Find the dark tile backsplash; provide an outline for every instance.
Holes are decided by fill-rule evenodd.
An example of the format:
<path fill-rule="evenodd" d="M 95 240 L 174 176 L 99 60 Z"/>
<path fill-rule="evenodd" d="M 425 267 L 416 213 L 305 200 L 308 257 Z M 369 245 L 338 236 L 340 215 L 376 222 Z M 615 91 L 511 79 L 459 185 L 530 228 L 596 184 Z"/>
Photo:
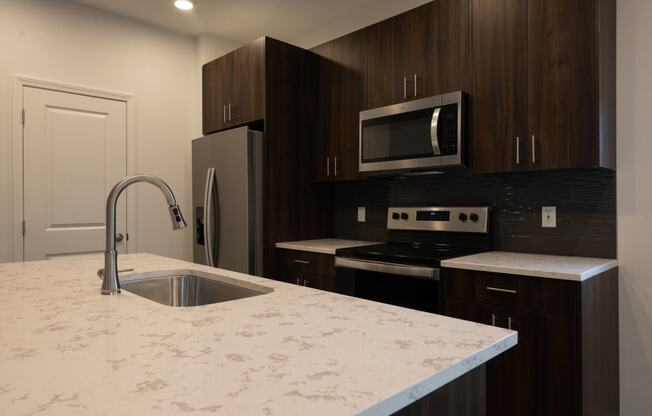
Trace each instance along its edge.
<path fill-rule="evenodd" d="M 616 258 L 616 175 L 614 171 L 599 169 L 586 170 L 490 175 L 471 175 L 463 173 L 389 178 L 373 178 L 365 181 L 335 184 L 334 221 L 335 237 L 380 241 L 387 241 L 386 216 L 387 206 L 468 205 L 489 205 L 493 207 L 492 220 L 493 246 L 497 250 Z M 541 228 L 541 206 L 557 206 L 557 228 Z M 358 206 L 366 206 L 366 223 L 360 223 L 356 221 Z"/>

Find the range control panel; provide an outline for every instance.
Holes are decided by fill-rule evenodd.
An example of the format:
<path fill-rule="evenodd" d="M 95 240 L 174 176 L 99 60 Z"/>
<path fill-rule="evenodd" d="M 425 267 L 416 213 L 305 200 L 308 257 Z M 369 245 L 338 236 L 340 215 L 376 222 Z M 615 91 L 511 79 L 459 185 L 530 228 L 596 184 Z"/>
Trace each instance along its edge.
<path fill-rule="evenodd" d="M 388 211 L 387 228 L 391 230 L 405 230 L 455 232 L 484 233 L 488 233 L 489 213 L 489 207 L 390 207 Z"/>

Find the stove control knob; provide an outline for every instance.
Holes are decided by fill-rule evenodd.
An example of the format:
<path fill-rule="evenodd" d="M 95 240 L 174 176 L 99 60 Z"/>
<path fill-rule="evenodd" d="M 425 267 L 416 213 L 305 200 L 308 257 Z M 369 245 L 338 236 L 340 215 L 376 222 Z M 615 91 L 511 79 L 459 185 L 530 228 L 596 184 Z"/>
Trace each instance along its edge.
<path fill-rule="evenodd" d="M 466 222 L 468 217 L 467 218 L 467 214 L 463 213 L 460 213 L 458 218 L 459 218 L 460 221 L 465 222 Z"/>
<path fill-rule="evenodd" d="M 400 215 L 401 219 L 403 220 L 407 220 L 409 217 L 407 213 L 403 212 Z"/>
<path fill-rule="evenodd" d="M 477 222 L 479 220 L 479 216 L 475 213 L 471 213 L 470 216 L 470 220 L 474 222 Z"/>
<path fill-rule="evenodd" d="M 399 220 L 400 217 L 398 212 L 394 212 L 393 214 L 392 212 L 392 219 L 395 220 Z"/>

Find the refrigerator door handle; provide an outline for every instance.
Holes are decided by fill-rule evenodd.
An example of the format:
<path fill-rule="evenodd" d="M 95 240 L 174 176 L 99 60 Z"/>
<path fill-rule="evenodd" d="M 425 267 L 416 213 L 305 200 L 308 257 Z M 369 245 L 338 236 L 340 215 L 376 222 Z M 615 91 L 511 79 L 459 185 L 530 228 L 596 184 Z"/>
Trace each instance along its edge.
<path fill-rule="evenodd" d="M 215 169 L 211 167 L 207 171 L 205 186 L 204 201 L 204 226 L 205 246 L 204 244 L 207 265 L 213 267 L 215 266 L 213 255 L 214 251 L 213 250 L 212 219 L 212 210 L 213 196 Z"/>

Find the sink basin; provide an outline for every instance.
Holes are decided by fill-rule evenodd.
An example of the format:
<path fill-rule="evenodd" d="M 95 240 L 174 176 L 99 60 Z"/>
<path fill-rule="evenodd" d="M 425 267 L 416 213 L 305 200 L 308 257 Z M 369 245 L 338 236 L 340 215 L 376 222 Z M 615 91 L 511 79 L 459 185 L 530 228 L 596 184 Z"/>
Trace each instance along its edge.
<path fill-rule="evenodd" d="M 194 270 L 173 270 L 160 272 L 135 274 L 121 280 L 121 288 L 134 294 L 167 306 L 184 307 L 197 306 L 229 301 L 261 295 L 272 292 L 272 288 L 266 287 L 216 274 L 206 273 Z"/>

